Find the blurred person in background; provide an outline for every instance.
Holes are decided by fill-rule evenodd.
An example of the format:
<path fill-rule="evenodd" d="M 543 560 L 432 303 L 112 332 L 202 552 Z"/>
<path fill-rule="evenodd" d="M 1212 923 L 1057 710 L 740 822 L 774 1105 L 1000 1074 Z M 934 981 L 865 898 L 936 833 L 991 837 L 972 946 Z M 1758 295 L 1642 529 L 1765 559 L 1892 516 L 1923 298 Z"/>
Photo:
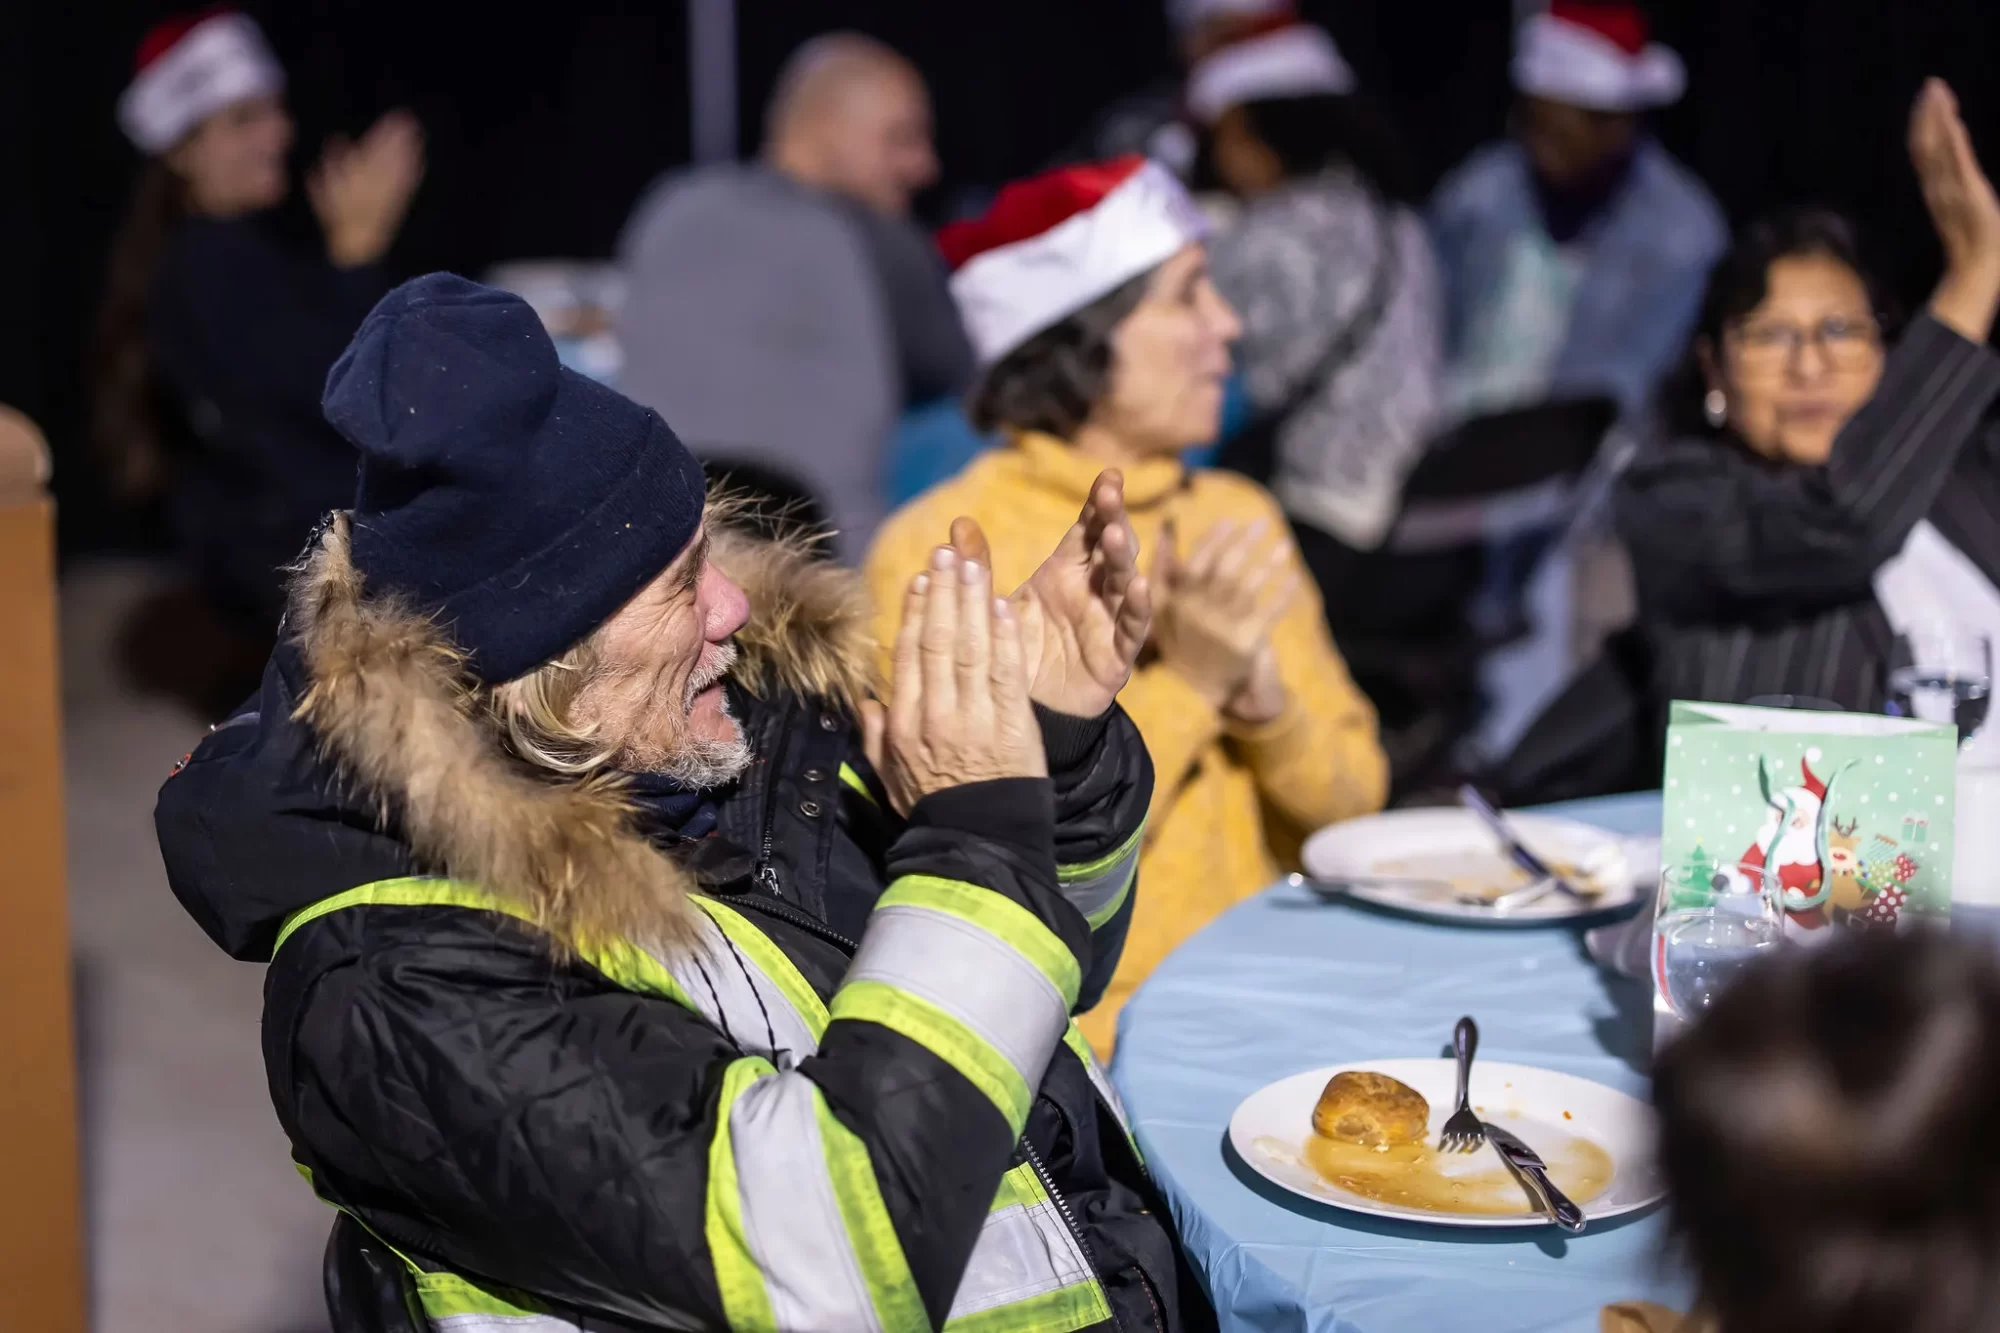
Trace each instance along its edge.
<path fill-rule="evenodd" d="M 1798 212 L 1749 226 L 1711 279 L 1682 389 L 1670 405 L 1679 437 L 1640 454 L 1621 476 L 1615 500 L 1619 530 L 1632 554 L 1659 697 L 1739 702 L 1771 693 L 1809 695 L 1864 712 L 1882 711 L 1894 635 L 1921 621 L 1953 620 L 2000 639 L 2000 439 L 1985 418 L 2000 391 L 2000 360 L 1986 345 L 2000 299 L 2000 203 L 1979 163 L 1948 87 L 1933 79 L 1917 98 L 1910 124 L 1910 154 L 1945 255 L 1945 272 L 1925 311 L 1899 333 L 1879 282 L 1862 264 L 1851 225 L 1827 212 Z"/>
<path fill-rule="evenodd" d="M 1338 608 L 1342 588 L 1360 554 L 1380 546 L 1397 514 L 1403 480 L 1423 449 L 1435 418 L 1441 335 L 1439 276 L 1424 224 L 1412 206 L 1417 191 L 1406 153 L 1377 108 L 1357 90 L 1353 72 L 1321 28 L 1296 23 L 1222 48 L 1195 65 L 1188 83 L 1188 106 L 1210 128 L 1212 161 L 1219 178 L 1243 204 L 1242 213 L 1209 244 L 1212 280 L 1243 323 L 1234 356 L 1255 414 L 1246 434 L 1224 450 L 1226 458 L 1252 443 L 1328 607 Z"/>
<path fill-rule="evenodd" d="M 108 261 L 94 372 L 94 436 L 114 494 L 134 503 L 162 499 L 171 538 L 224 631 L 242 635 L 252 664 L 267 650 L 282 608 L 282 575 L 319 517 L 352 498 L 357 455 L 322 418 L 318 403 L 327 372 L 387 283 L 381 266 L 424 171 L 422 132 L 408 113 L 390 112 L 357 141 L 331 140 L 305 184 L 321 232 L 316 249 L 295 247 L 275 224 L 273 212 L 286 197 L 293 123 L 284 104 L 284 75 L 256 23 L 241 13 L 211 10 L 158 24 L 139 45 L 135 76 L 118 103 L 118 123 L 147 159 Z"/>
<path fill-rule="evenodd" d="M 1903 935 L 1861 934 L 1821 948 L 1784 953 L 1753 969 L 1662 1055 L 1653 1088 L 1673 1230 L 1695 1272 L 1698 1321 L 1654 1306 L 1616 1306 L 1606 1311 L 1603 1328 L 1621 1333 L 1771 1333 L 1990 1333 L 2000 1309 L 2000 1160 L 1991 1149 L 1992 1126 L 2000 1119 L 2000 980 L 1988 940 L 1919 929 Z"/>
<path fill-rule="evenodd" d="M 1082 136 L 1055 160 L 1059 163 L 1089 162 L 1137 153 L 1153 158 L 1186 182 L 1196 174 L 1199 159 L 1200 123 L 1187 104 L 1184 75 L 1211 53 L 1225 45 L 1297 22 L 1296 0 L 1166 0 L 1165 10 L 1180 68 L 1117 100 L 1100 112 Z"/>
<path fill-rule="evenodd" d="M 1184 469 L 1180 451 L 1214 437 L 1238 319 L 1208 278 L 1203 219 L 1167 169 L 1136 156 L 1046 173 L 1005 187 L 986 216 L 943 228 L 938 241 L 954 268 L 952 284 L 984 368 L 971 400 L 975 425 L 1004 431 L 1009 442 L 889 519 L 872 547 L 864 570 L 875 597 L 878 644 L 890 643 L 903 581 L 956 516 L 955 543 L 991 565 L 1000 587 L 1018 585 L 1093 498 L 1101 469 L 1122 470 L 1124 503 L 1149 563 L 1155 610 L 1153 639 L 1119 698 L 1152 753 L 1156 780 L 1140 863 L 1147 891 L 1135 910 L 1121 963 L 1102 1001 L 1079 1022 L 1098 1051 L 1109 1051 L 1121 1003 L 1173 947 L 1231 904 L 1265 887 L 1294 859 L 1301 837 L 1322 825 L 1380 808 L 1387 775 L 1371 708 L 1350 681 L 1275 501 L 1257 485 L 1233 473 Z M 1128 885 L 1106 880 L 1093 913 L 1115 912 Z"/>
<path fill-rule="evenodd" d="M 762 161 L 672 172 L 641 198 L 619 245 L 629 285 L 620 316 L 621 390 L 670 417 L 700 457 L 724 470 L 736 464 L 811 498 L 836 531 L 836 552 L 857 559 L 884 510 L 883 451 L 903 409 L 961 392 L 972 373 L 971 355 L 934 248 L 908 217 L 913 196 L 937 179 L 929 102 L 920 74 L 897 53 L 870 38 L 839 32 L 808 41 L 788 61 L 769 104 Z"/>
<path fill-rule="evenodd" d="M 1679 99 L 1685 71 L 1674 51 L 1648 40 L 1648 22 L 1635 4 L 1556 0 L 1547 12 L 1531 16 L 1518 32 L 1511 77 L 1519 94 L 1510 139 L 1482 148 L 1445 178 L 1431 202 L 1430 219 L 1446 282 L 1446 407 L 1454 417 L 1479 416 L 1553 399 L 1610 395 L 1629 418 L 1644 411 L 1676 361 L 1694 319 L 1706 273 L 1727 243 L 1726 226 L 1706 188 L 1646 132 L 1640 114 Z"/>

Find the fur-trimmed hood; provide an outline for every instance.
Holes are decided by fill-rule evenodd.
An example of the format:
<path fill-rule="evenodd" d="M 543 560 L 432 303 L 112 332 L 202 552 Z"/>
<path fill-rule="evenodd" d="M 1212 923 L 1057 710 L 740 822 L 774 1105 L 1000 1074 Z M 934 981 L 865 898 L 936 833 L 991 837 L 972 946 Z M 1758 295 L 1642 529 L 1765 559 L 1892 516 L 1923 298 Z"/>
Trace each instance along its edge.
<path fill-rule="evenodd" d="M 295 769 L 308 758 L 342 821 L 389 834 L 415 870 L 469 881 L 522 907 L 560 942 L 620 935 L 667 948 L 690 939 L 689 873 L 633 829 L 631 807 L 615 779 L 560 780 L 526 765 L 505 751 L 456 646 L 439 626 L 392 597 L 371 595 L 349 556 L 347 521 L 336 515 L 293 576 L 286 643 L 267 678 L 254 738 L 234 738 L 225 724 L 163 791 L 157 821 L 176 892 L 225 948 L 248 957 L 276 930 L 276 921 L 224 923 L 236 905 L 212 901 L 216 886 L 191 884 L 217 856 L 211 845 L 178 867 L 170 820 L 195 824 L 211 843 L 245 812 L 213 809 L 273 780 L 217 774 L 210 761 L 256 765 L 261 749 L 294 757 L 262 762 Z M 800 545 L 756 539 L 711 521 L 712 557 L 747 593 L 751 619 L 738 637 L 737 684 L 753 695 L 793 692 L 854 704 L 872 689 L 873 653 L 864 592 L 852 571 L 812 559 Z M 281 669 L 286 653 L 296 653 L 289 687 Z M 325 896 L 317 889 L 287 912 Z"/>

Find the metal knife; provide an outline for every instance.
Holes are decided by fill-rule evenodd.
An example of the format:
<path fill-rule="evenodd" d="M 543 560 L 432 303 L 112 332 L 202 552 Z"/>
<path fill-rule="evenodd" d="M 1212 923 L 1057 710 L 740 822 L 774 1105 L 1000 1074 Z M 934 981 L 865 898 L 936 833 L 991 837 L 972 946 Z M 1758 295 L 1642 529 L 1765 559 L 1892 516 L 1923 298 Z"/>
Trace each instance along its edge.
<path fill-rule="evenodd" d="M 1573 1233 L 1583 1231 L 1587 1223 L 1582 1210 L 1550 1181 L 1543 1160 L 1527 1145 L 1510 1131 L 1488 1122 L 1485 1126 L 1488 1139 L 1505 1162 L 1524 1182 L 1553 1222 Z"/>
<path fill-rule="evenodd" d="M 1470 784 L 1464 784 L 1457 790 L 1461 804 L 1476 815 L 1490 830 L 1516 865 L 1535 877 L 1548 880 L 1561 892 L 1580 902 L 1593 903 L 1597 898 L 1580 890 L 1556 873 L 1518 839 L 1499 811 L 1495 808 Z"/>

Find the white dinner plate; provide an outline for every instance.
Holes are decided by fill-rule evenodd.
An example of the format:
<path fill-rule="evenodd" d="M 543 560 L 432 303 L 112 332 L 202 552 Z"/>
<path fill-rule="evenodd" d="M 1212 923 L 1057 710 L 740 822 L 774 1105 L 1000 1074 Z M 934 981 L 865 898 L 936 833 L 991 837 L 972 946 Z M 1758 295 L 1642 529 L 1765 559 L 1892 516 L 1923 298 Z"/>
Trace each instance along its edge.
<path fill-rule="evenodd" d="M 1303 866 L 1317 882 L 1340 887 L 1356 899 L 1424 917 L 1454 922 L 1506 926 L 1553 923 L 1615 910 L 1630 905 L 1640 889 L 1636 879 L 1657 873 L 1652 867 L 1637 867 L 1624 838 L 1584 823 L 1545 816 L 1510 813 L 1507 821 L 1526 846 L 1544 860 L 1571 866 L 1603 890 L 1593 902 L 1581 903 L 1557 891 L 1505 912 L 1457 901 L 1457 889 L 1414 882 L 1390 882 L 1398 875 L 1462 880 L 1464 887 L 1528 884 L 1528 875 L 1514 867 L 1490 831 L 1470 812 L 1452 807 L 1393 811 L 1331 825 L 1310 836 L 1302 850 Z"/>
<path fill-rule="evenodd" d="M 1664 1186 L 1654 1161 L 1654 1118 L 1649 1107 L 1635 1098 L 1589 1080 L 1531 1066 L 1474 1061 L 1470 1097 L 1480 1119 L 1509 1128 L 1547 1160 L 1561 1187 L 1563 1164 L 1578 1161 L 1577 1139 L 1596 1146 L 1609 1160 L 1611 1180 L 1595 1197 L 1577 1200 L 1588 1221 L 1599 1221 L 1646 1207 L 1664 1197 Z M 1453 1227 L 1532 1227 L 1550 1224 L 1519 1186 L 1519 1212 L 1473 1214 L 1438 1211 L 1386 1202 L 1344 1189 L 1314 1171 L 1307 1158 L 1312 1112 L 1329 1078 L 1345 1070 L 1370 1070 L 1400 1080 L 1423 1095 L 1431 1106 L 1427 1143 L 1433 1145 L 1456 1104 L 1455 1064 L 1450 1059 L 1390 1059 L 1331 1066 L 1280 1079 L 1252 1094 L 1237 1107 L 1228 1126 L 1231 1143 L 1245 1164 L 1275 1185 L 1310 1200 L 1369 1215 Z M 1470 1154 L 1439 1154 L 1435 1169 L 1455 1178 L 1476 1177 L 1485 1184 L 1481 1197 L 1512 1206 L 1505 1166 L 1489 1143 Z"/>

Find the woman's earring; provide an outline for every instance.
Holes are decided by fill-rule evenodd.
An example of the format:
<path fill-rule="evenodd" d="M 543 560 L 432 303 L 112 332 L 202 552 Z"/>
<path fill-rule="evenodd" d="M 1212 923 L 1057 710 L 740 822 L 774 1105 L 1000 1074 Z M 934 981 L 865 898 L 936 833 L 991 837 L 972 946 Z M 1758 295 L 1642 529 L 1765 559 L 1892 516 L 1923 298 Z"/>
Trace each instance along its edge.
<path fill-rule="evenodd" d="M 1719 429 L 1727 422 L 1727 398 L 1720 388 L 1711 388 L 1705 394 L 1703 400 L 1703 409 L 1705 418 L 1710 426 Z"/>

